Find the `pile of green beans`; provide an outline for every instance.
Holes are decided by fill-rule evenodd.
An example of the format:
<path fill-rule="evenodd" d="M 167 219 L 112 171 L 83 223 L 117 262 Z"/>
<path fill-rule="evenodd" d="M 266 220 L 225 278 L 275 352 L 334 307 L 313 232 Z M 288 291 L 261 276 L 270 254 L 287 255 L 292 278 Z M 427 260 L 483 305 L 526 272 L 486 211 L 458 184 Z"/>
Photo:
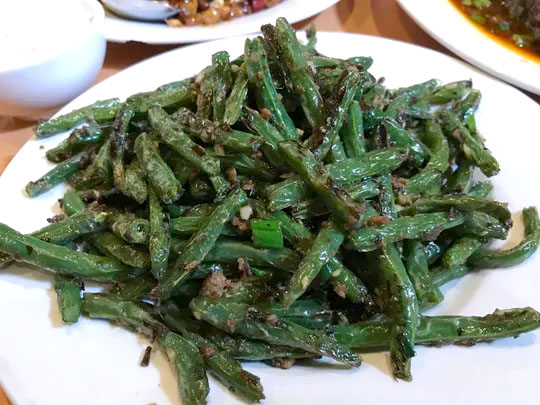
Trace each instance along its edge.
<path fill-rule="evenodd" d="M 239 360 L 260 360 L 284 369 L 299 360 L 327 356 L 354 368 L 362 363 L 356 350 L 389 350 L 395 377 L 409 381 L 416 344 L 469 344 L 514 336 L 540 327 L 540 314 L 531 308 L 499 310 L 487 316 L 425 316 L 421 313 L 444 300 L 440 286 L 474 271 L 519 265 L 534 253 L 540 241 L 540 221 L 536 207 L 524 208 L 525 239 L 511 250 L 495 251 L 482 246 L 494 239 L 506 239 L 513 222 L 506 204 L 490 200 L 491 182 L 475 180 L 475 171 L 491 177 L 500 169 L 477 130 L 474 118 L 481 96 L 469 80 L 446 84 L 431 80 L 405 88 L 387 89 L 368 72 L 372 58 L 335 59 L 317 53 L 314 29 L 303 46 L 286 20 L 279 18 L 274 26 L 265 24 L 262 36 L 246 40 L 244 55 L 232 61 L 226 51 L 213 54 L 210 65 L 194 77 L 161 86 L 154 91 L 133 95 L 123 102 L 117 99 L 102 101 L 39 124 L 35 134 L 42 139 L 71 129 L 71 135 L 45 155 L 58 166 L 25 188 L 32 198 L 65 181 L 71 187 L 60 202 L 66 217 L 26 236 L 0 223 L 0 266 L 21 261 L 55 273 L 59 309 L 65 322 L 76 323 L 80 315 L 111 320 L 152 339 L 153 345 L 165 351 L 178 375 L 178 390 L 185 404 L 203 404 L 209 391 L 207 372 L 246 402 L 258 402 L 265 397 L 258 377 L 244 370 Z M 82 292 L 85 279 L 105 283 L 102 294 Z"/>

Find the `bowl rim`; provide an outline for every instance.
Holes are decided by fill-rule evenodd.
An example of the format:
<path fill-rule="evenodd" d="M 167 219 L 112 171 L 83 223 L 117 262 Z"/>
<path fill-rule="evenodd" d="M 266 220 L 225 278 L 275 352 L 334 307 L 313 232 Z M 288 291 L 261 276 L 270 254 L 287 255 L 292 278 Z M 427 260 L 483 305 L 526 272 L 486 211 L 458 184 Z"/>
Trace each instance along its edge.
<path fill-rule="evenodd" d="M 0 75 L 15 73 L 20 72 L 26 69 L 32 68 L 54 60 L 71 51 L 87 41 L 88 39 L 96 34 L 100 34 L 104 37 L 105 13 L 104 9 L 100 1 L 96 0 L 69 0 L 72 1 L 78 1 L 85 9 L 89 11 L 92 18 L 87 26 L 78 37 L 76 41 L 70 42 L 64 46 L 59 46 L 55 51 L 26 63 L 5 69 L 0 66 Z"/>

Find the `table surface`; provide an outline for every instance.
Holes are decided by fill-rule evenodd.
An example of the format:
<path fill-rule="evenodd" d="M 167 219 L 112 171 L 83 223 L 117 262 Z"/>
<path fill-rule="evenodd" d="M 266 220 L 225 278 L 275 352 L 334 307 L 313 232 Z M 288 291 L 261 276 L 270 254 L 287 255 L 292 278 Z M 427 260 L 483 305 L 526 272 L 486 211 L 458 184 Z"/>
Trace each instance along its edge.
<path fill-rule="evenodd" d="M 410 18 L 400 8 L 394 0 L 342 0 L 336 5 L 316 16 L 305 21 L 295 24 L 295 29 L 305 29 L 312 23 L 316 24 L 319 31 L 351 32 L 367 34 L 400 40 L 420 45 L 455 56 L 427 34 Z M 152 46 L 139 43 L 118 44 L 108 43 L 104 65 L 97 79 L 96 83 L 133 64 L 150 57 L 176 47 L 165 45 Z M 33 135 L 32 130 L 34 123 L 14 118 L 0 116 L 0 175 L 14 156 L 27 140 Z M 0 387 L 0 405 L 11 405 Z M 540 98 L 535 96 L 536 101 L 540 102 Z"/>

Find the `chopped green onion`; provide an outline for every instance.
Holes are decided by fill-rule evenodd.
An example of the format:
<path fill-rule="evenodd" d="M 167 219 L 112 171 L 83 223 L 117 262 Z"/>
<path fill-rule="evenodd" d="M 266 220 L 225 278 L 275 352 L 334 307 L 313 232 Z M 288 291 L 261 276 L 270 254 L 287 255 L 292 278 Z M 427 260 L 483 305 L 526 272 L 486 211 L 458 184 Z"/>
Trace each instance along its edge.
<path fill-rule="evenodd" d="M 251 220 L 252 237 L 254 246 L 258 248 L 283 248 L 283 235 L 281 229 L 280 222 L 277 220 Z"/>
<path fill-rule="evenodd" d="M 472 0 L 472 5 L 477 8 L 480 9 L 491 6 L 491 1 L 489 0 Z"/>
<path fill-rule="evenodd" d="M 510 24 L 506 21 L 501 21 L 499 24 L 499 28 L 504 31 L 509 31 L 510 29 Z"/>
<path fill-rule="evenodd" d="M 471 15 L 471 19 L 475 22 L 484 25 L 486 21 L 484 17 L 480 15 L 476 14 L 472 14 L 474 15 Z"/>
<path fill-rule="evenodd" d="M 470 115 L 466 120 L 465 123 L 471 132 L 476 132 L 476 123 L 474 115 Z"/>

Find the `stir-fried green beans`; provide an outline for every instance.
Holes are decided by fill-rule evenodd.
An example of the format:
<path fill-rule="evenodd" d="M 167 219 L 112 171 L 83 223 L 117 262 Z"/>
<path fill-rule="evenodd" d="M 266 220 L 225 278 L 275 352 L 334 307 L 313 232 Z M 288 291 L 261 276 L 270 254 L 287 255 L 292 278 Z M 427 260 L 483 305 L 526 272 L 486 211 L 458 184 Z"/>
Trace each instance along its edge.
<path fill-rule="evenodd" d="M 37 125 L 38 138 L 70 130 L 65 139 L 45 154 L 57 166 L 25 189 L 32 198 L 65 181 L 76 191 L 67 191 L 60 205 L 65 215 L 54 217 L 47 226 L 26 236 L 0 223 L 0 268 L 19 261 L 56 273 L 55 291 L 63 321 L 74 324 L 81 314 L 106 319 L 150 338 L 154 347 L 164 350 L 178 378 L 178 391 L 184 404 L 204 404 L 209 391 L 207 373 L 246 402 L 258 402 L 265 398 L 259 378 L 243 369 L 238 360 L 265 361 L 275 367 L 290 367 L 297 358 L 313 362 L 325 355 L 349 366 L 360 366 L 361 359 L 352 350 L 389 350 L 394 377 L 411 381 L 411 363 L 417 345 L 466 344 L 514 336 L 540 327 L 540 315 L 531 308 L 500 310 L 484 317 L 427 316 L 422 312 L 443 302 L 442 285 L 476 271 L 520 265 L 537 250 L 540 239 L 540 221 L 536 207 L 523 209 L 524 238 L 517 246 L 503 251 L 481 246 L 493 239 L 506 239 L 513 222 L 507 203 L 491 200 L 492 182 L 475 180 L 478 170 L 491 177 L 499 171 L 498 163 L 486 147 L 473 118 L 482 96 L 469 79 L 446 84 L 434 79 L 392 90 L 368 72 L 373 60 L 367 55 L 341 59 L 318 54 L 314 29 L 308 31 L 308 44 L 303 46 L 284 17 L 274 25 L 262 26 L 263 36 L 245 41 L 245 54 L 231 62 L 226 50 L 213 54 L 210 65 L 194 76 L 119 100 L 101 101 Z M 83 293 L 85 279 L 100 282 L 101 294 Z"/>

